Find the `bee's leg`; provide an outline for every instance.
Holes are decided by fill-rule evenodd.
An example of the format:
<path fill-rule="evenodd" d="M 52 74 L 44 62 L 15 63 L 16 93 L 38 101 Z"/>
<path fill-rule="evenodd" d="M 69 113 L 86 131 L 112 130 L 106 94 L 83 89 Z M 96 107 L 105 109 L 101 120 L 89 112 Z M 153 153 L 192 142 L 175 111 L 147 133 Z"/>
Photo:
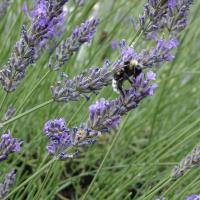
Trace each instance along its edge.
<path fill-rule="evenodd" d="M 120 81 L 118 81 L 117 84 L 117 88 L 122 96 L 124 98 L 125 98 L 125 94 L 122 86 L 123 82 L 122 80 Z"/>
<path fill-rule="evenodd" d="M 129 76 L 125 73 L 124 75 L 126 79 L 127 79 L 130 84 L 133 84 L 132 80 L 130 80 Z"/>

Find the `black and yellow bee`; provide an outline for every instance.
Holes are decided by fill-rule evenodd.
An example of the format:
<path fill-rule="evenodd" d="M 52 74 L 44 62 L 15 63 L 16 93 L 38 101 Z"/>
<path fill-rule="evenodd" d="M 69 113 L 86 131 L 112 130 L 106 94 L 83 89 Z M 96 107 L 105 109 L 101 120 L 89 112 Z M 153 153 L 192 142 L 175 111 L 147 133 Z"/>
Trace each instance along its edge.
<path fill-rule="evenodd" d="M 139 64 L 137 60 L 133 59 L 133 60 L 125 62 L 124 64 L 124 68 L 120 71 L 115 74 L 114 74 L 112 82 L 112 86 L 113 90 L 114 91 L 119 94 L 120 94 L 124 97 L 125 96 L 123 88 L 123 82 L 127 80 L 128 80 L 131 85 L 132 83 L 132 81 L 130 79 L 131 76 L 136 78 L 138 76 L 142 73 L 142 68 L 141 64 Z"/>

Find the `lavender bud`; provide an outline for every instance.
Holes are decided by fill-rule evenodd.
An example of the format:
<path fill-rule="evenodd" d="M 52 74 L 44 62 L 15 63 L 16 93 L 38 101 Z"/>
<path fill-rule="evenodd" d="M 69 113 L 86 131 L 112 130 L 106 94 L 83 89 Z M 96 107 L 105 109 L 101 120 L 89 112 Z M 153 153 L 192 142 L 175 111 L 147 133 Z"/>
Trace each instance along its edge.
<path fill-rule="evenodd" d="M 68 77 L 63 77 L 64 80 L 61 82 L 57 82 L 57 85 L 51 87 L 52 95 L 54 100 L 57 101 L 63 101 L 67 102 L 71 100 L 72 101 L 76 101 L 80 99 L 80 97 L 85 97 L 85 94 L 93 92 L 95 92 L 110 84 L 111 84 L 112 78 L 112 74 L 107 65 L 106 64 L 101 68 L 92 68 L 85 72 L 75 77 L 71 80 L 68 79 Z"/>
<path fill-rule="evenodd" d="M 21 142 L 20 142 L 15 138 L 12 137 L 10 131 L 6 134 L 4 134 L 1 136 L 0 149 L 0 161 L 2 161 L 6 159 L 7 159 L 8 155 L 11 153 L 15 152 L 19 152 L 21 148 L 20 145 L 23 143 Z"/>
<path fill-rule="evenodd" d="M 91 19 L 93 20 L 89 20 L 83 23 L 78 27 L 74 28 L 72 35 L 64 42 L 63 41 L 59 47 L 57 47 L 56 54 L 56 59 L 55 63 L 53 67 L 54 70 L 59 70 L 69 59 L 73 54 L 73 53 L 78 51 L 80 49 L 81 45 L 85 43 L 89 43 L 92 39 L 96 31 L 96 28 L 99 23 L 99 20 L 97 19 Z"/>
<path fill-rule="evenodd" d="M 4 115 L 3 119 L 2 120 L 2 121 L 6 121 L 12 118 L 12 117 L 15 113 L 15 109 L 13 107 L 9 106 L 5 114 Z"/>
<path fill-rule="evenodd" d="M 120 43 L 116 40 L 113 40 L 111 44 L 111 47 L 113 51 L 117 49 L 119 44 Z"/>
<path fill-rule="evenodd" d="M 190 154 L 185 157 L 179 164 L 180 165 L 175 166 L 172 171 L 171 177 L 174 179 L 177 179 L 182 176 L 188 171 L 194 167 L 198 166 L 200 162 L 200 145 L 197 145 Z"/>
<path fill-rule="evenodd" d="M 6 174 L 6 175 L 3 182 L 1 183 L 0 184 L 0 199 L 2 199 L 7 195 L 11 188 L 14 184 L 16 179 L 16 171 L 15 169 L 10 172 L 11 173 Z"/>
<path fill-rule="evenodd" d="M 188 200 L 199 200 L 200 198 L 200 194 L 193 194 L 189 196 L 185 199 Z"/>
<path fill-rule="evenodd" d="M 189 8 L 193 1 L 191 0 L 169 0 L 165 1 L 161 0 L 149 0 L 147 4 L 144 7 L 144 11 L 143 15 L 139 17 L 139 23 L 141 28 L 143 29 L 144 33 L 148 38 L 148 39 L 152 39 L 156 40 L 159 38 L 153 36 L 158 35 L 162 35 L 163 31 L 168 31 L 170 35 L 176 35 L 181 31 L 187 26 Z M 160 34 L 155 34 L 155 33 L 159 33 Z"/>

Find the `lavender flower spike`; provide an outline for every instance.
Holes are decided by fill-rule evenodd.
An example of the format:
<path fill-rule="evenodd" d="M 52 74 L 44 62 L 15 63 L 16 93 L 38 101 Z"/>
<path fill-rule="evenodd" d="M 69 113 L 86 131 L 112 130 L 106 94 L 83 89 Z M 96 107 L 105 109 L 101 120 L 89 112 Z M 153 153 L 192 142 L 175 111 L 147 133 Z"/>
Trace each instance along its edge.
<path fill-rule="evenodd" d="M 7 159 L 7 158 L 9 154 L 15 152 L 19 152 L 21 148 L 20 146 L 22 142 L 20 142 L 16 139 L 12 137 L 10 131 L 6 134 L 4 134 L 1 136 L 0 149 L 0 161 L 2 161 L 6 159 Z"/>
<path fill-rule="evenodd" d="M 173 168 L 171 176 L 173 179 L 177 179 L 182 176 L 188 171 L 192 168 L 198 166 L 200 163 L 200 145 L 197 145 L 192 151 L 192 152 L 185 157 L 179 164 L 180 165 L 178 165 Z"/>
<path fill-rule="evenodd" d="M 2 199 L 7 195 L 11 188 L 14 184 L 16 179 L 16 170 L 13 170 L 7 174 L 6 175 L 4 180 L 3 183 L 0 183 L 0 199 Z"/>
<path fill-rule="evenodd" d="M 56 60 L 54 64 L 53 65 L 51 62 L 50 67 L 53 67 L 54 70 L 59 70 L 69 59 L 73 54 L 73 53 L 78 51 L 80 49 L 81 45 L 85 43 L 89 43 L 92 39 L 96 31 L 96 28 L 99 23 L 99 19 L 91 19 L 93 20 L 89 20 L 83 23 L 78 27 L 74 28 L 72 35 L 65 41 L 62 42 L 60 46 L 57 47 L 56 52 Z M 50 62 L 52 59 L 51 57 Z"/>
<path fill-rule="evenodd" d="M 7 110 L 3 117 L 1 121 L 6 121 L 13 117 L 13 115 L 14 115 L 16 110 L 11 106 L 10 105 L 7 109 Z"/>
<path fill-rule="evenodd" d="M 200 194 L 194 194 L 192 195 L 187 197 L 186 200 L 200 200 Z"/>
<path fill-rule="evenodd" d="M 47 42 L 58 34 L 59 27 L 63 24 L 64 17 L 63 16 L 63 7 L 67 0 L 37 0 L 34 9 L 30 12 L 31 20 L 31 25 L 28 32 L 24 24 L 22 28 L 20 40 L 16 44 L 13 51 L 12 50 L 11 56 L 7 64 L 3 68 L 0 72 L 0 82 L 4 90 L 8 92 L 13 92 L 25 76 L 26 74 L 27 67 L 35 62 L 40 56 Z"/>
<path fill-rule="evenodd" d="M 157 43 L 156 47 L 152 48 L 149 50 L 143 50 L 139 53 L 138 53 L 131 47 L 127 46 L 126 41 L 122 40 L 120 44 L 121 50 L 121 55 L 119 59 L 115 62 L 114 62 L 112 66 L 114 74 L 115 73 L 124 69 L 124 62 L 129 62 L 134 59 L 138 61 L 141 65 L 143 69 L 145 68 L 149 68 L 155 66 L 159 66 L 165 62 L 169 62 L 173 60 L 174 56 L 172 55 L 171 51 L 177 47 L 179 43 L 178 42 L 175 38 L 171 38 L 173 39 L 166 40 L 162 39 L 157 41 Z"/>
<path fill-rule="evenodd" d="M 77 76 L 71 80 L 70 81 L 66 75 L 62 74 L 64 81 L 60 82 L 57 82 L 56 86 L 52 86 L 51 88 L 53 99 L 56 101 L 66 101 L 64 102 L 72 101 L 76 101 L 80 99 L 82 97 L 84 97 L 89 98 L 85 95 L 88 93 L 95 92 L 110 84 L 111 84 L 112 78 L 112 72 L 109 70 L 108 65 L 106 62 L 102 68 L 95 67 L 97 68 L 92 68 Z"/>
<path fill-rule="evenodd" d="M 148 2 L 144 7 L 144 11 L 143 15 L 139 17 L 139 22 L 142 29 L 147 38 L 157 40 L 159 35 L 162 36 L 163 30 L 164 32 L 166 31 L 171 35 L 175 36 L 176 35 L 186 27 L 188 22 L 188 13 L 193 0 L 148 0 Z"/>

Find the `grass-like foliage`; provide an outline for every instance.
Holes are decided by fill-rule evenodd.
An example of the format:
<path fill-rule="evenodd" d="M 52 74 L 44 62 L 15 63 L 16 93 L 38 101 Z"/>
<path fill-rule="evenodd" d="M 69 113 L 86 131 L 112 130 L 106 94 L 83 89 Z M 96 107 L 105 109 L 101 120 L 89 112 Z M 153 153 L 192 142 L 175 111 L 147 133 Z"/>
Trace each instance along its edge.
<path fill-rule="evenodd" d="M 199 55 L 200 45 L 200 1 L 196 0 L 70 0 L 37 0 L 33 1 L 17 0 L 1 0 L 0 5 L 0 149 L 0 199 L 19 200 L 88 200 L 92 199 L 103 200 L 153 200 L 157 199 L 174 200 L 196 200 L 200 198 L 200 139 L 200 59 Z"/>

